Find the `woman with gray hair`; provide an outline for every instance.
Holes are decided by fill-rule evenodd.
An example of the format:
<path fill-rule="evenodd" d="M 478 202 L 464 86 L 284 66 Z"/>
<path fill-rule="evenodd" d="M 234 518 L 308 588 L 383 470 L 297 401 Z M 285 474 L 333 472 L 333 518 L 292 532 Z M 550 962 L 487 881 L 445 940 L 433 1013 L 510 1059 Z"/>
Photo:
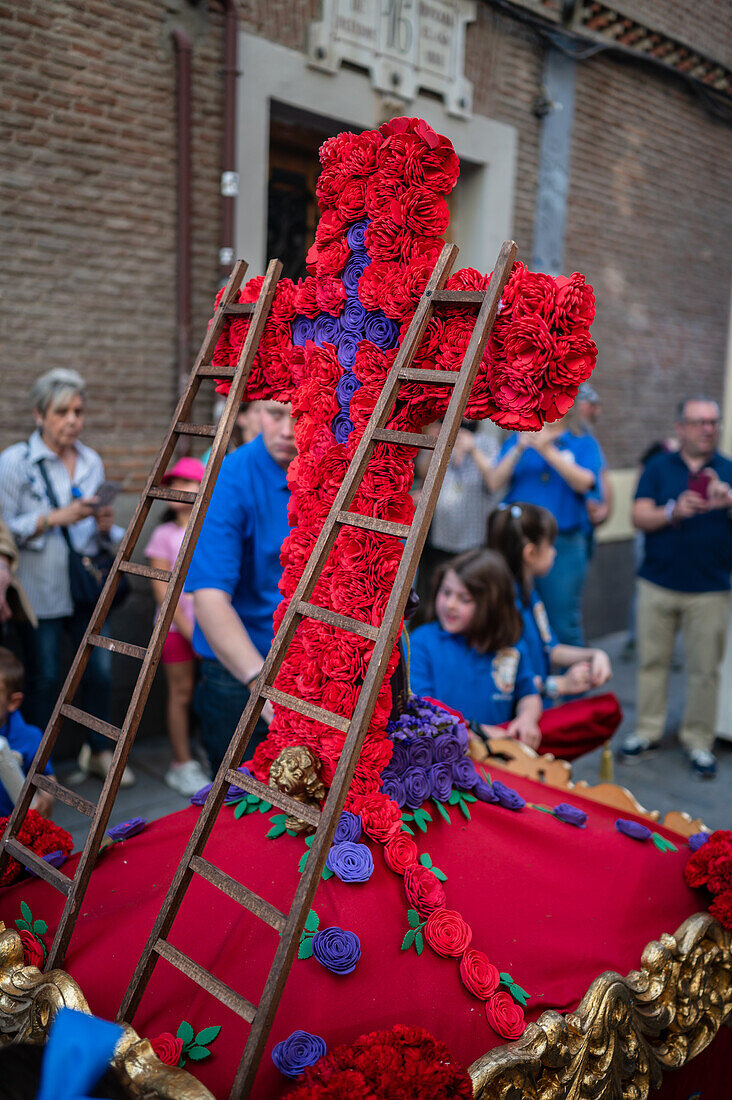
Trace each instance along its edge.
<path fill-rule="evenodd" d="M 38 620 L 37 629 L 26 631 L 25 655 L 28 681 L 26 716 L 31 723 L 45 728 L 52 712 L 62 677 L 62 650 L 66 636 L 76 650 L 88 622 L 88 609 L 75 607 L 71 594 L 68 539 L 78 554 L 98 554 L 102 542 L 118 541 L 123 531 L 114 526 L 113 508 L 95 497 L 105 478 L 101 456 L 80 441 L 84 415 L 85 381 L 75 370 L 56 368 L 36 379 L 29 398 L 37 428 L 26 442 L 14 444 L 0 454 L 0 510 L 14 536 L 20 555 L 18 573 Z M 107 722 L 110 718 L 111 652 L 94 647 L 81 683 L 83 708 Z M 113 757 L 106 737 L 90 730 L 79 760 L 81 771 L 104 779 Z M 130 786 L 135 778 L 127 768 L 121 785 Z"/>

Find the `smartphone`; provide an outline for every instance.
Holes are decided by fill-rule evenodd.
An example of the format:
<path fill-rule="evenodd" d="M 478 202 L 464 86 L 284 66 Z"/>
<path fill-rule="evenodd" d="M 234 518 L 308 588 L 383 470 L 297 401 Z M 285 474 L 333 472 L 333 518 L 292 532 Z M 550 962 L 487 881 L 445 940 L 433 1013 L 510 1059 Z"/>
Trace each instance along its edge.
<path fill-rule="evenodd" d="M 688 485 L 687 489 L 698 493 L 705 501 L 708 497 L 709 487 L 712 479 L 712 475 L 704 470 L 698 473 L 689 475 Z"/>
<path fill-rule="evenodd" d="M 112 481 L 104 481 L 99 487 L 94 495 L 97 499 L 96 508 L 106 507 L 112 504 L 119 492 L 119 484 Z"/>

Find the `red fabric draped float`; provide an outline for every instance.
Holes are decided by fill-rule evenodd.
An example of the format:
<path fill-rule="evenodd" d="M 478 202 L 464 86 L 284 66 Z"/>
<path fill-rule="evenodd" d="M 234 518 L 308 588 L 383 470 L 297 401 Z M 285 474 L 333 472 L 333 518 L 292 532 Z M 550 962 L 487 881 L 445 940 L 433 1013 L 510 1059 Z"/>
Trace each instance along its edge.
<path fill-rule="evenodd" d="M 616 811 L 493 768 L 491 772 L 531 802 L 550 808 L 567 797 L 588 814 L 587 827 L 579 830 L 529 806 L 517 813 L 492 805 L 472 803 L 470 823 L 452 806 L 450 826 L 434 811 L 426 834 L 416 833 L 417 844 L 447 876 L 448 906 L 459 911 L 473 930 L 472 944 L 531 994 L 526 1019 L 534 1021 L 545 1008 L 573 1011 L 595 977 L 609 969 L 624 974 L 639 966 L 644 946 L 705 906 L 705 898 L 685 885 L 682 870 L 689 851 L 683 838 L 660 827 L 658 831 L 677 845 L 679 852 L 664 852 L 616 832 Z M 283 1096 L 291 1084 L 271 1065 L 270 1048 L 298 1028 L 322 1035 L 330 1048 L 370 1031 L 400 1023 L 424 1026 L 466 1064 L 503 1041 L 487 1025 L 483 1004 L 462 985 L 457 960 L 399 948 L 408 926 L 403 880 L 385 867 L 382 847 L 368 840 L 376 866 L 369 883 L 348 885 L 334 878 L 320 884 L 314 904 L 322 929 L 333 924 L 357 933 L 363 954 L 353 974 L 337 977 L 312 958 L 294 963 L 253 1095 L 261 1100 Z M 199 811 L 190 808 L 152 823 L 144 832 L 105 851 L 91 880 L 66 964 L 97 1015 L 113 1018 Z M 170 937 L 173 943 L 256 1004 L 278 937 L 210 885 L 195 878 Z M 247 1025 L 160 960 L 133 1024 L 139 1034 L 151 1038 L 188 1020 L 196 1030 L 215 1023 L 223 1026 L 209 1060 L 188 1066 L 217 1097 L 226 1097 L 247 1035 Z M 256 813 L 238 820 L 224 807 L 206 851 L 207 858 L 285 911 L 298 883 L 297 863 L 305 850 L 303 837 L 266 838 L 270 817 Z M 37 879 L 27 879 L 0 893 L 0 918 L 12 928 L 24 899 L 36 918 L 48 921 L 50 942 L 62 904 L 62 896 Z"/>

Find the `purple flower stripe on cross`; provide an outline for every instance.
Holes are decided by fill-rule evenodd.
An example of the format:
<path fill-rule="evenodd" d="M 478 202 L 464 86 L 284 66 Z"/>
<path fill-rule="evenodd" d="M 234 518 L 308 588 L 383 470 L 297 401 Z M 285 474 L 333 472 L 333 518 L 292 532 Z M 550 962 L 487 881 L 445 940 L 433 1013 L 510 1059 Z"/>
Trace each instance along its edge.
<path fill-rule="evenodd" d="M 361 947 L 359 938 L 353 932 L 342 929 L 336 926 L 332 926 L 315 933 L 312 940 L 312 951 L 313 955 L 319 963 L 336 974 L 346 975 L 353 972 L 361 956 Z"/>
<path fill-rule="evenodd" d="M 369 258 L 364 254 L 355 254 L 348 262 L 341 276 L 342 281 L 347 293 L 348 299 L 352 301 L 358 301 L 357 295 L 359 282 L 363 273 L 370 262 Z"/>
<path fill-rule="evenodd" d="M 333 317 L 328 314 L 322 314 L 315 320 L 313 341 L 321 346 L 326 343 L 330 343 L 337 346 L 340 335 L 342 330 L 338 318 Z"/>
<path fill-rule="evenodd" d="M 342 411 L 336 415 L 331 423 L 331 428 L 333 432 L 336 443 L 346 445 L 350 434 L 354 428 L 354 424 L 346 413 Z"/>
<path fill-rule="evenodd" d="M 587 813 L 576 807 L 567 803 L 560 803 L 554 807 L 553 812 L 555 817 L 565 823 L 581 828 L 585 827 L 587 820 Z"/>
<path fill-rule="evenodd" d="M 339 362 L 346 372 L 350 373 L 355 361 L 361 336 L 351 332 L 343 331 L 338 338 L 337 351 L 337 356 Z M 360 388 L 360 384 L 355 388 Z"/>
<path fill-rule="evenodd" d="M 107 835 L 115 842 L 123 841 L 132 837 L 144 830 L 147 824 L 147 819 L 140 817 L 136 817 L 124 822 L 118 824 L 107 830 Z"/>
<path fill-rule="evenodd" d="M 366 246 L 365 241 L 365 232 L 369 223 L 369 219 L 365 219 L 350 226 L 346 235 L 346 240 L 348 245 L 354 253 L 365 253 Z"/>
<path fill-rule="evenodd" d="M 326 1053 L 327 1048 L 324 1040 L 319 1036 L 300 1030 L 296 1030 L 286 1039 L 275 1045 L 272 1051 L 272 1060 L 279 1071 L 290 1078 L 297 1078 L 308 1066 L 316 1064 Z"/>
<path fill-rule="evenodd" d="M 400 740 L 398 741 L 394 740 L 393 745 L 392 756 L 389 765 L 389 770 L 394 772 L 398 776 L 402 775 L 409 765 L 409 759 L 407 749 L 407 742 Z"/>
<path fill-rule="evenodd" d="M 374 869 L 373 859 L 370 850 L 366 845 L 349 842 L 346 842 L 331 846 L 326 861 L 327 866 L 343 883 L 359 883 L 368 881 L 372 874 Z"/>
<path fill-rule="evenodd" d="M 357 843 L 360 839 L 362 832 L 362 822 L 360 816 L 348 811 L 343 811 L 340 816 L 339 820 L 334 833 L 333 844 L 337 844 L 347 842 Z"/>
<path fill-rule="evenodd" d="M 362 339 L 362 336 L 367 314 L 366 310 L 356 297 L 347 301 L 342 314 L 339 319 L 343 329 Z"/>
<path fill-rule="evenodd" d="M 297 317 L 292 326 L 292 336 L 293 344 L 297 346 L 304 346 L 307 340 L 313 340 L 315 327 L 314 322 L 309 318 L 302 316 Z"/>
<path fill-rule="evenodd" d="M 498 780 L 494 780 L 492 786 L 494 795 L 496 796 L 498 803 L 505 808 L 515 811 L 523 809 L 526 804 L 524 799 L 513 789 L 507 786 Z"/>
<path fill-rule="evenodd" d="M 399 326 L 385 315 L 381 310 L 367 312 L 364 333 L 365 339 L 369 340 L 378 348 L 383 351 L 395 347 L 398 341 L 399 333 Z"/>
<path fill-rule="evenodd" d="M 652 834 L 651 829 L 637 822 L 626 819 L 616 819 L 615 826 L 617 831 L 636 840 L 643 841 L 649 840 Z"/>

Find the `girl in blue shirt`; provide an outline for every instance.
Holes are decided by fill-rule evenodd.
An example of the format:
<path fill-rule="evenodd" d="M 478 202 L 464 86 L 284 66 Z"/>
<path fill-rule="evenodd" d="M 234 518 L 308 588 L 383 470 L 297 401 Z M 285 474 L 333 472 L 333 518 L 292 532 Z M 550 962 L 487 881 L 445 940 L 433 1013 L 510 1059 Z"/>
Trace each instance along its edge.
<path fill-rule="evenodd" d="M 488 518 L 488 545 L 505 559 L 515 580 L 517 605 L 523 619 L 523 635 L 532 663 L 538 674 L 537 686 L 551 706 L 560 696 L 574 696 L 600 686 L 610 679 L 612 673 L 609 659 L 604 650 L 561 644 L 553 630 L 548 615 L 535 587 L 536 579 L 546 575 L 552 568 L 555 558 L 556 520 L 548 510 L 531 503 L 523 502 L 502 506 Z M 554 670 L 565 670 L 557 675 Z"/>
<path fill-rule="evenodd" d="M 521 640 L 521 619 L 516 607 L 513 580 L 505 561 L 495 552 L 480 549 L 466 552 L 439 567 L 434 576 L 430 616 L 435 620 L 417 628 L 410 637 L 410 676 L 412 691 L 435 698 L 459 710 L 487 736 L 506 736 L 516 738 L 536 749 L 541 737 L 538 724 L 542 708 L 526 646 Z M 508 722 L 507 729 L 497 731 L 492 727 Z"/>

